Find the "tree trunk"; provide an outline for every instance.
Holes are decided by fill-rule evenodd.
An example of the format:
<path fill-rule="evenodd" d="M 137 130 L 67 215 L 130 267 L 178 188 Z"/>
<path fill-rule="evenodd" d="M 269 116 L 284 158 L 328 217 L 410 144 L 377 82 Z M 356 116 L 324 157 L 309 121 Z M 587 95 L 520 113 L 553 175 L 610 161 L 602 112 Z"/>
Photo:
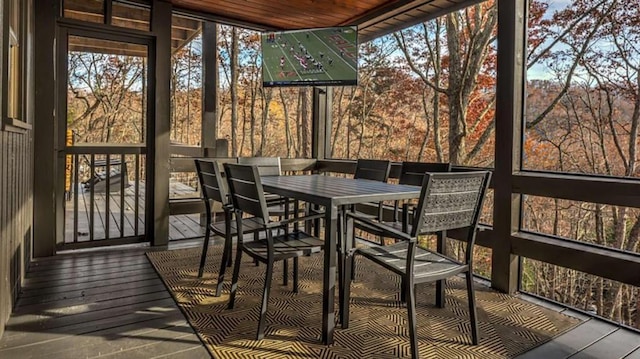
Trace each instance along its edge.
<path fill-rule="evenodd" d="M 268 132 L 268 123 L 270 103 L 272 99 L 272 89 L 268 88 L 264 88 L 262 92 L 263 103 L 262 116 L 262 129 L 261 136 L 260 151 L 261 156 L 264 153 L 265 145 L 267 141 Z"/>
<path fill-rule="evenodd" d="M 237 134 L 238 116 L 238 54 L 239 50 L 238 39 L 238 29 L 234 27 L 232 28 L 230 60 L 231 84 L 230 82 L 231 100 L 231 148 L 232 152 L 230 156 L 234 157 L 238 156 L 238 138 Z"/>
<path fill-rule="evenodd" d="M 250 151 L 253 156 L 259 156 L 259 153 L 256 152 L 256 138 L 255 134 L 256 126 L 256 103 L 257 91 L 256 86 L 250 84 Z"/>
<path fill-rule="evenodd" d="M 287 152 L 287 157 L 290 158 L 291 156 L 291 139 L 292 141 L 291 135 L 290 122 L 289 117 L 289 113 L 287 103 L 283 93 L 282 88 L 279 88 L 279 95 L 283 109 L 284 119 L 285 132 L 285 136 Z"/>
<path fill-rule="evenodd" d="M 306 88 L 302 88 L 300 91 L 301 101 L 301 143 L 300 141 L 301 148 L 300 153 L 304 158 L 310 157 L 309 148 L 310 150 L 309 135 L 310 131 L 309 116 L 309 108 L 307 92 Z"/>

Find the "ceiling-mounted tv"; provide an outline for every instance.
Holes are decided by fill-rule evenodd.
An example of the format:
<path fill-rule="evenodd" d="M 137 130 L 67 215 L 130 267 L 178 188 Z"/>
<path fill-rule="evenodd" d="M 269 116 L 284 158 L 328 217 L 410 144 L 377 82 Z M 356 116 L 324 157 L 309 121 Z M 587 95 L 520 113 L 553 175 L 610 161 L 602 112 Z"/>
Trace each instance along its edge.
<path fill-rule="evenodd" d="M 263 86 L 267 87 L 280 86 L 331 86 L 356 85 L 358 74 L 358 57 L 357 28 L 353 26 L 342 27 L 320 28 L 300 30 L 262 32 L 262 64 Z"/>

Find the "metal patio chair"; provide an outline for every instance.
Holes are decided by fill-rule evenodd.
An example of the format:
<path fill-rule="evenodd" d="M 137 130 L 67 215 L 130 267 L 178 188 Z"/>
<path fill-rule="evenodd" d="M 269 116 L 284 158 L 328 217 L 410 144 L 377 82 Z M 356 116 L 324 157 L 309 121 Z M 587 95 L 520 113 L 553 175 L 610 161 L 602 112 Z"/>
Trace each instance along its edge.
<path fill-rule="evenodd" d="M 353 250 L 353 254 L 360 255 L 400 276 L 404 284 L 401 289 L 407 302 L 409 331 L 412 358 L 419 358 L 416 328 L 415 297 L 415 285 L 421 283 L 439 281 L 462 273 L 466 276 L 472 343 L 477 345 L 479 337 L 473 284 L 473 251 L 479 217 L 485 193 L 488 186 L 491 174 L 485 170 L 476 172 L 444 173 L 428 173 L 424 176 L 421 194 L 410 231 L 404 232 L 353 212 L 346 213 L 348 235 L 353 235 L 354 222 L 364 223 L 373 234 L 396 239 L 398 243 L 387 246 L 367 247 Z M 465 260 L 460 262 L 439 253 L 416 246 L 419 235 L 436 233 L 453 229 L 467 229 Z M 348 302 L 350 279 L 345 277 Z"/>
<path fill-rule="evenodd" d="M 266 198 L 261 182 L 258 167 L 254 165 L 226 164 L 224 166 L 229 186 L 231 200 L 235 213 L 237 228 L 243 229 L 248 219 L 243 217 L 251 215 L 251 220 L 260 223 L 265 234 L 265 239 L 245 243 L 240 235 L 238 241 L 230 297 L 228 305 L 229 310 L 233 308 L 238 287 L 238 281 L 242 255 L 246 253 L 255 260 L 266 264 L 266 271 L 259 322 L 256 338 L 260 341 L 264 336 L 265 322 L 270 288 L 272 280 L 274 263 L 278 261 L 285 261 L 293 257 L 294 268 L 293 272 L 294 292 L 298 293 L 298 258 L 313 253 L 320 252 L 324 246 L 324 241 L 310 235 L 299 229 L 298 223 L 319 218 L 322 214 L 299 217 L 287 218 L 277 221 L 271 220 L 271 215 L 268 210 Z M 289 228 L 292 223 L 294 228 Z"/>
<path fill-rule="evenodd" d="M 224 247 L 219 269 L 215 295 L 216 297 L 220 296 L 226 268 L 231 264 L 232 241 L 234 236 L 237 236 L 237 228 L 236 224 L 233 220 L 232 206 L 228 194 L 227 184 L 220 167 L 220 163 L 216 161 L 202 160 L 195 159 L 195 164 L 206 211 L 206 226 L 205 235 L 198 274 L 200 279 L 203 275 L 210 239 L 212 231 L 215 234 L 224 238 Z M 242 234 L 256 233 L 263 228 L 257 221 L 251 219 L 247 219 L 244 224 Z M 223 217 L 222 221 L 213 222 L 213 213 L 212 206 L 216 203 L 220 204 L 223 212 Z"/>

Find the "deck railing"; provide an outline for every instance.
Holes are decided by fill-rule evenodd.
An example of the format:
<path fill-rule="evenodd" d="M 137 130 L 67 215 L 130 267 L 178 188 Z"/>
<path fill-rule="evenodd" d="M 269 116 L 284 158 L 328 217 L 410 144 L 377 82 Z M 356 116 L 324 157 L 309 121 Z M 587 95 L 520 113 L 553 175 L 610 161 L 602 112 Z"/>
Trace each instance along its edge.
<path fill-rule="evenodd" d="M 63 245 L 89 243 L 104 241 L 124 243 L 141 241 L 144 237 L 145 229 L 145 190 L 144 186 L 145 170 L 145 155 L 140 147 L 117 146 L 107 148 L 83 146 L 71 148 L 67 160 L 65 215 L 65 233 Z"/>

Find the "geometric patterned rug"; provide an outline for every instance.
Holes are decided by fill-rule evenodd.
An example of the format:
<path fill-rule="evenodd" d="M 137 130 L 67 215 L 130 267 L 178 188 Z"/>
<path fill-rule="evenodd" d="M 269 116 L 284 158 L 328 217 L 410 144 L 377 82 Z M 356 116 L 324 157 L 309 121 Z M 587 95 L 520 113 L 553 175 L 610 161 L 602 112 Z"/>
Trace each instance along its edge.
<path fill-rule="evenodd" d="M 148 257 L 190 323 L 214 358 L 401 358 L 410 357 L 406 309 L 398 299 L 399 279 L 388 271 L 358 256 L 356 280 L 352 284 L 350 328 L 343 330 L 336 326 L 333 346 L 324 346 L 320 342 L 322 303 L 322 253 L 300 258 L 300 271 L 299 294 L 292 293 L 291 287 L 282 286 L 282 263 L 276 263 L 266 323 L 265 340 L 255 341 L 265 265 L 256 267 L 248 256 L 244 256 L 234 310 L 226 309 L 232 270 L 227 270 L 225 289 L 220 297 L 213 297 L 222 246 L 210 246 L 205 275 L 199 280 L 197 273 L 201 248 L 191 248 L 147 253 Z M 434 307 L 435 285 L 417 285 L 417 321 L 420 358 L 511 358 L 547 341 L 578 324 L 578 320 L 508 295 L 499 293 L 476 283 L 476 297 L 480 335 L 479 346 L 470 345 L 470 329 L 465 286 L 461 277 L 446 281 L 446 305 L 443 309 Z"/>

